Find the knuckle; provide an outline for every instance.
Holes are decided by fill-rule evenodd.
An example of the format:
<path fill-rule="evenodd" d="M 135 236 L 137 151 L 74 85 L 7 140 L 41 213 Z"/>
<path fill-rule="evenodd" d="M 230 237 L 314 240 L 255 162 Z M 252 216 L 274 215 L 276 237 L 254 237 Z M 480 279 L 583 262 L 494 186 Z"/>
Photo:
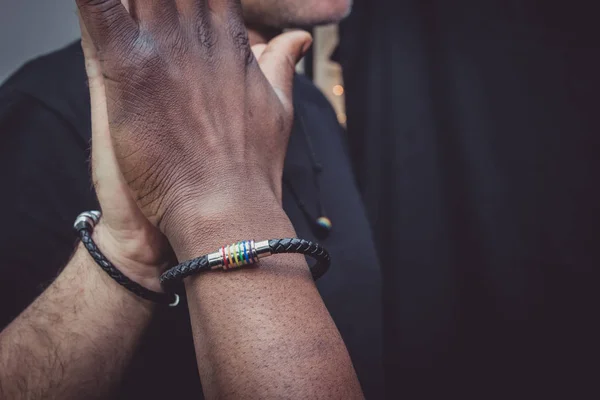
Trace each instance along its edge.
<path fill-rule="evenodd" d="M 217 36 L 214 31 L 210 25 L 209 21 L 205 18 L 199 17 L 199 22 L 196 29 L 196 36 L 198 41 L 200 45 L 207 53 L 210 58 L 214 55 L 217 43 Z"/>
<path fill-rule="evenodd" d="M 114 67 L 119 70 L 121 75 L 132 80 L 139 78 L 145 79 L 150 74 L 156 73 L 159 67 L 162 62 L 162 58 L 151 42 L 147 40 L 138 40 L 131 46 L 126 51 L 122 51 L 118 59 L 118 64 Z"/>
<path fill-rule="evenodd" d="M 94 18 L 100 18 L 107 22 L 109 25 L 114 23 L 122 15 L 120 11 L 122 6 L 120 0 L 78 0 L 78 4 L 83 12 Z"/>
<path fill-rule="evenodd" d="M 119 30 L 115 30 L 115 36 L 119 39 L 108 42 L 105 46 L 97 46 L 97 56 L 99 60 L 106 67 L 118 66 L 121 62 L 126 61 L 134 48 L 137 39 L 135 35 L 127 32 L 120 32 Z"/>
<path fill-rule="evenodd" d="M 233 40 L 234 50 L 241 61 L 242 59 L 247 66 L 252 63 L 254 59 L 254 55 L 252 51 L 250 46 L 249 39 L 246 27 L 242 24 L 238 22 L 230 24 L 230 34 Z"/>
<path fill-rule="evenodd" d="M 169 48 L 171 54 L 175 55 L 175 61 L 179 60 L 179 56 L 182 56 L 188 53 L 189 49 L 189 43 L 186 36 L 179 30 L 175 30 L 169 35 L 170 39 L 170 50 Z"/>

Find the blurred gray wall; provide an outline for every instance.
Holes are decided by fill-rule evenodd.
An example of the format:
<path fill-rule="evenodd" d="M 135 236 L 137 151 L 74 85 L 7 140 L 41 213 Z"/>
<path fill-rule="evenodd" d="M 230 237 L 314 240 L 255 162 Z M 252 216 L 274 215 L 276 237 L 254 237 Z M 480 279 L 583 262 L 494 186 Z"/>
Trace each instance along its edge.
<path fill-rule="evenodd" d="M 34 57 L 59 48 L 79 37 L 79 29 L 75 12 L 76 8 L 74 0 L 0 0 L 0 82 L 4 81 L 7 77 L 26 61 Z"/>

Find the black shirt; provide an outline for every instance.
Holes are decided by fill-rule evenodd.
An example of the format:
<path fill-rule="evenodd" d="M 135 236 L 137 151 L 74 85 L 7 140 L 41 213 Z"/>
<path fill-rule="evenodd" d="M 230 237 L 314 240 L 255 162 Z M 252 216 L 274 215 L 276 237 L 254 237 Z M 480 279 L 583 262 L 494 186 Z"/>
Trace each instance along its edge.
<path fill-rule="evenodd" d="M 0 327 L 4 327 L 24 310 L 53 280 L 68 261 L 76 242 L 71 226 L 76 216 L 83 211 L 98 208 L 89 173 L 89 145 L 91 129 L 88 97 L 82 52 L 78 43 L 28 63 L 5 83 L 0 90 L 0 204 L 4 214 L 0 227 L 0 301 Z M 343 132 L 329 103 L 307 78 L 297 77 L 295 83 L 296 122 L 290 141 L 284 175 L 307 208 L 317 219 L 319 196 L 333 223 L 333 229 L 327 239 L 318 240 L 329 249 L 333 258 L 332 269 L 318 283 L 319 290 L 347 345 L 365 393 L 368 397 L 380 397 L 382 388 L 380 272 L 369 226 L 351 171 Z M 201 392 L 187 307 L 158 312 L 144 339 L 118 394 L 118 398 L 198 398 Z M 300 209 L 298 200 L 287 187 L 284 191 L 284 207 L 294 225 L 299 237 L 316 240 L 309 220 Z M 314 182 L 311 146 L 323 169 L 318 190 Z"/>

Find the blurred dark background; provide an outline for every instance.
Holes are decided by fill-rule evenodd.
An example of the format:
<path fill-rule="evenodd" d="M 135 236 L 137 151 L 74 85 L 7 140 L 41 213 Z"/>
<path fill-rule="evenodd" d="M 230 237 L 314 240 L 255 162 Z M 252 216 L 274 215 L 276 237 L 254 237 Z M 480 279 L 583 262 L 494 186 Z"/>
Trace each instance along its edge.
<path fill-rule="evenodd" d="M 334 56 L 343 66 L 348 135 L 357 178 L 375 231 L 384 277 L 385 362 L 388 398 L 420 399 L 447 396 L 466 399 L 547 398 L 583 399 L 598 398 L 599 337 L 600 195 L 598 175 L 600 168 L 600 76 L 600 30 L 596 1 L 490 0 L 421 1 L 417 0 L 355 0 L 354 13 L 340 27 L 340 46 Z M 12 12 L 0 13 L 0 82 L 25 60 L 73 41 L 79 33 L 72 0 L 0 0 Z"/>
<path fill-rule="evenodd" d="M 424 1 L 356 0 L 354 14 L 342 25 L 339 55 L 344 71 L 350 145 L 360 186 L 374 227 L 383 267 L 386 375 L 389 398 L 429 398 L 446 394 L 458 398 L 598 398 L 598 290 L 600 199 L 598 176 L 600 164 L 599 113 L 600 29 L 595 1 L 488 0 Z"/>

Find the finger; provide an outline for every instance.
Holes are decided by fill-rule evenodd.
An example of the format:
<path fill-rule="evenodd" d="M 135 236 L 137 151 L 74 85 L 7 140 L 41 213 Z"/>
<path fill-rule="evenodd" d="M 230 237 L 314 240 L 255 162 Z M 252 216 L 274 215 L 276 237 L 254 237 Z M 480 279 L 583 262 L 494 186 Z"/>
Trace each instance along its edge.
<path fill-rule="evenodd" d="M 176 7 L 181 15 L 198 17 L 201 16 L 207 16 L 207 0 L 174 0 Z"/>
<path fill-rule="evenodd" d="M 235 57 L 237 66 L 242 65 L 246 66 L 250 64 L 254 61 L 254 57 L 250 47 L 248 32 L 244 22 L 241 3 L 240 0 L 207 0 L 210 9 L 213 22 L 216 30 L 226 38 L 225 43 L 229 43 L 233 52 L 229 53 Z"/>
<path fill-rule="evenodd" d="M 147 27 L 156 28 L 167 28 L 177 20 L 177 7 L 174 0 L 129 0 L 130 6 L 129 8 L 131 16 L 140 24 Z"/>
<path fill-rule="evenodd" d="M 119 167 L 115 153 L 110 132 L 105 85 L 101 64 L 96 49 L 80 16 L 80 23 L 84 56 L 90 94 L 90 104 L 92 127 L 92 178 L 98 199 L 102 207 L 107 225 L 113 228 L 125 231 L 138 229 L 141 222 L 145 220 L 130 193 Z"/>
<path fill-rule="evenodd" d="M 266 44 L 258 44 L 251 47 L 253 53 L 257 61 L 258 60 L 259 60 L 267 46 Z"/>
<path fill-rule="evenodd" d="M 237 17 L 242 19 L 242 8 L 240 0 L 204 0 L 207 2 L 209 9 L 213 11 L 216 14 L 223 14 L 228 17 Z"/>
<path fill-rule="evenodd" d="M 131 37 L 137 31 L 137 27 L 127 10 L 120 0 L 76 0 L 79 11 L 91 39 L 98 49 L 102 49 L 107 47 L 118 40 L 122 40 L 123 36 Z"/>
<path fill-rule="evenodd" d="M 282 101 L 286 106 L 291 106 L 292 102 L 293 79 L 296 65 L 308 50 L 312 43 L 312 38 L 310 34 L 304 31 L 292 31 L 280 35 L 270 41 L 258 60 L 261 69 L 264 74 Z"/>

